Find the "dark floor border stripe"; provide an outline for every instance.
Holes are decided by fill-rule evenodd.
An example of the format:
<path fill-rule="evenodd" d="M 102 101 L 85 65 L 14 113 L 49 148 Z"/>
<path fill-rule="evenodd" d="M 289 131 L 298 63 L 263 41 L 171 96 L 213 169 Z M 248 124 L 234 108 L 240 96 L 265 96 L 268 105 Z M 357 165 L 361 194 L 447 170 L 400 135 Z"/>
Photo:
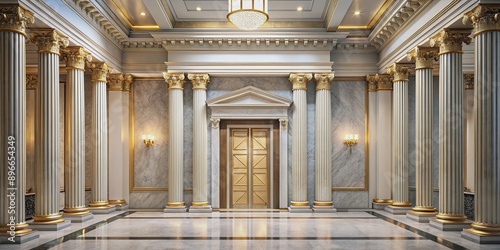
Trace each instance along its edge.
<path fill-rule="evenodd" d="M 386 216 L 376 212 L 372 211 L 367 211 L 367 213 L 371 214 L 377 217 L 407 230 L 411 232 L 419 235 L 425 238 L 452 249 L 461 250 L 466 250 L 469 249 L 458 244 L 452 242 L 440 237 L 431 234 L 416 228 L 392 218 Z"/>
<path fill-rule="evenodd" d="M 225 240 L 229 241 L 236 240 L 428 240 L 422 237 L 232 237 L 228 236 L 216 237 L 169 237 L 155 236 L 133 237 L 104 237 L 84 236 L 76 239 L 77 240 L 142 240 Z"/>
<path fill-rule="evenodd" d="M 61 244 L 70 240 L 73 240 L 97 228 L 105 225 L 122 218 L 128 215 L 135 213 L 135 211 L 127 211 L 127 212 L 120 214 L 114 216 L 107 219 L 102 220 L 86 227 L 53 240 L 33 248 L 31 249 L 40 250 L 48 249 L 50 248 Z"/>
<path fill-rule="evenodd" d="M 166 220 L 179 219 L 212 219 L 210 220 L 218 219 L 216 220 L 223 219 L 294 219 L 292 220 L 301 219 L 305 219 L 309 220 L 314 219 L 319 219 L 323 220 L 328 219 L 332 219 L 336 220 L 343 219 L 363 219 L 361 220 L 370 219 L 380 219 L 376 217 L 156 217 L 150 216 L 148 217 L 125 217 L 121 219 L 162 219 Z"/>

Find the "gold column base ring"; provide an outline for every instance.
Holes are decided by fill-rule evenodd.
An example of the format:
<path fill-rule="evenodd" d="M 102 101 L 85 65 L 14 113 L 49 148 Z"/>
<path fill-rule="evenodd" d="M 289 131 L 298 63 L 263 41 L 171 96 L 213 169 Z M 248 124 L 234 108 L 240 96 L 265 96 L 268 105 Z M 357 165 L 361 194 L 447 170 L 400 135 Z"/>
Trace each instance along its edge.
<path fill-rule="evenodd" d="M 66 207 L 62 210 L 64 211 L 64 215 L 71 215 L 69 216 L 76 215 L 83 215 L 91 213 L 87 207 Z"/>
<path fill-rule="evenodd" d="M 436 209 L 433 207 L 420 206 L 416 206 L 411 209 L 416 212 L 427 213 L 436 213 Z"/>
<path fill-rule="evenodd" d="M 32 229 L 28 228 L 29 225 L 25 222 L 21 223 L 18 223 L 13 226 L 11 226 L 5 225 L 0 227 L 0 235 L 10 235 L 9 231 L 13 231 L 11 229 L 11 227 L 14 227 L 15 236 L 21 236 L 26 235 L 32 232 Z"/>
<path fill-rule="evenodd" d="M 33 216 L 33 224 L 55 224 L 60 223 L 65 221 L 62 218 L 62 214 L 58 213 L 52 213 L 54 214 L 41 215 L 37 215 Z"/>
<path fill-rule="evenodd" d="M 309 206 L 309 202 L 307 201 L 295 202 L 297 201 L 291 201 L 291 206 Z"/>
<path fill-rule="evenodd" d="M 105 208 L 109 207 L 109 205 L 108 201 L 92 201 L 89 203 L 89 207 L 94 208 Z"/>
<path fill-rule="evenodd" d="M 409 202 L 394 202 L 390 205 L 397 207 L 411 207 L 411 203 Z"/>
<path fill-rule="evenodd" d="M 126 200 L 122 199 L 117 199 L 119 200 L 109 200 L 108 203 L 112 205 L 125 205 L 127 204 Z"/>
<path fill-rule="evenodd" d="M 436 215 L 436 219 L 442 222 L 447 223 L 459 223 L 464 221 L 468 218 L 464 215 L 457 214 L 443 213 L 439 213 Z"/>
<path fill-rule="evenodd" d="M 207 201 L 201 202 L 194 202 L 194 200 L 191 204 L 191 206 L 197 207 L 208 206 L 209 203 Z"/>
<path fill-rule="evenodd" d="M 167 202 L 167 206 L 170 207 L 178 207 L 185 206 L 185 202 Z"/>
<path fill-rule="evenodd" d="M 314 206 L 333 206 L 333 202 L 331 201 L 314 201 Z"/>
<path fill-rule="evenodd" d="M 375 198 L 374 200 L 373 198 L 373 202 L 378 203 L 391 203 L 394 201 L 390 199 L 379 199 Z"/>
<path fill-rule="evenodd" d="M 465 229 L 468 231 L 474 234 L 484 236 L 500 236 L 500 224 L 490 224 L 474 222 L 471 226 L 473 227 L 470 229 Z"/>

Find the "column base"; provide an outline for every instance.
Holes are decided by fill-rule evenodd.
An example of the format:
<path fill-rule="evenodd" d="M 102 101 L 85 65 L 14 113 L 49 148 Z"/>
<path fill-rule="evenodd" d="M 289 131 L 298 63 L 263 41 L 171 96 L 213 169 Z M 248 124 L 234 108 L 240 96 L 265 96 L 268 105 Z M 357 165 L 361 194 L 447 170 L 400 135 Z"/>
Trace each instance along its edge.
<path fill-rule="evenodd" d="M 125 211 L 129 209 L 129 204 L 117 204 L 116 206 L 115 204 L 116 210 L 117 211 Z"/>
<path fill-rule="evenodd" d="M 164 213 L 186 213 L 187 211 L 186 206 L 167 206 L 166 208 L 165 206 Z"/>
<path fill-rule="evenodd" d="M 372 202 L 372 208 L 378 210 L 384 210 L 386 206 L 392 205 L 390 204 L 393 202 Z"/>
<path fill-rule="evenodd" d="M 436 216 L 437 212 L 421 212 L 417 211 L 411 210 L 407 212 L 406 217 L 407 218 L 414 221 L 421 223 L 428 223 L 429 221 L 429 219 L 437 217 Z"/>
<path fill-rule="evenodd" d="M 429 225 L 434 228 L 438 229 L 442 231 L 461 231 L 465 228 L 470 228 L 473 221 L 467 220 L 451 221 L 447 221 L 435 218 L 431 218 L 429 221 Z"/>
<path fill-rule="evenodd" d="M 289 212 L 292 213 L 311 213 L 312 211 L 311 207 L 307 206 L 290 206 L 288 209 Z"/>
<path fill-rule="evenodd" d="M 89 213 L 81 215 L 76 215 L 63 213 L 63 217 L 65 220 L 69 220 L 73 223 L 82 223 L 86 221 L 92 220 L 94 217 L 95 216 L 91 213 Z"/>
<path fill-rule="evenodd" d="M 0 244 L 22 244 L 29 241 L 36 239 L 37 239 L 40 237 L 40 233 L 36 231 L 32 231 L 28 233 L 21 236 L 17 236 L 6 235 L 4 234 L 0 235 Z"/>
<path fill-rule="evenodd" d="M 402 206 L 397 206 L 389 205 L 385 207 L 384 210 L 392 214 L 397 215 L 405 215 L 408 211 L 412 209 L 412 207 L 410 206 L 406 207 Z"/>
<path fill-rule="evenodd" d="M 41 222 L 33 222 L 29 223 L 31 229 L 42 231 L 58 231 L 68 227 L 71 225 L 71 221 L 67 220 L 62 220 L 62 222 L 50 224 L 45 223 Z"/>
<path fill-rule="evenodd" d="M 318 206 L 314 205 L 312 209 L 313 212 L 318 213 L 336 213 L 337 211 L 337 209 L 333 206 Z"/>
<path fill-rule="evenodd" d="M 188 210 L 188 212 L 193 213 L 212 213 L 212 207 L 210 205 L 200 206 L 195 206 L 191 205 Z"/>
<path fill-rule="evenodd" d="M 112 205 L 106 205 L 108 206 L 96 207 L 89 207 L 90 212 L 92 212 L 94 214 L 108 214 L 112 213 L 116 211 L 116 206 Z"/>
<path fill-rule="evenodd" d="M 129 206 L 126 201 L 127 200 L 121 199 L 117 200 L 108 200 L 108 203 L 111 205 L 115 205 L 117 211 L 125 211 L 129 209 Z"/>
<path fill-rule="evenodd" d="M 498 233 L 494 234 L 488 234 L 488 233 L 476 230 L 473 228 L 469 229 L 464 229 L 461 233 L 462 238 L 481 244 L 500 244 L 500 230 Z"/>

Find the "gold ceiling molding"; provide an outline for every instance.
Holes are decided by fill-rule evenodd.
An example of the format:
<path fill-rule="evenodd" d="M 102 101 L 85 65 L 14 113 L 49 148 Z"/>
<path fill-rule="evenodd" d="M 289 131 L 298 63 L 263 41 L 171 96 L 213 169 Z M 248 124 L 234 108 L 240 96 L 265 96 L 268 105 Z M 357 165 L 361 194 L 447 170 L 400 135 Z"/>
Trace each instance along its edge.
<path fill-rule="evenodd" d="M 271 46 L 282 47 L 295 47 L 299 46 L 308 47 L 319 47 L 334 46 L 338 43 L 336 38 L 302 38 L 185 38 L 183 39 L 167 39 L 162 41 L 163 47 L 167 49 L 174 46 L 189 46 L 193 47 L 208 46 L 223 46 L 248 47 L 252 46 L 263 47 Z"/>
<path fill-rule="evenodd" d="M 417 47 L 413 49 L 409 52 L 407 54 L 407 59 L 410 61 L 415 61 L 415 69 L 433 69 L 433 63 L 439 59 L 438 50 L 437 48 L 425 47 L 417 46 Z"/>
<path fill-rule="evenodd" d="M 16 4 L 11 4 L 7 5 L 0 5 L 0 31 L 10 31 L 20 33 L 26 37 L 26 29 L 27 25 L 34 23 L 35 19 L 32 13 Z"/>

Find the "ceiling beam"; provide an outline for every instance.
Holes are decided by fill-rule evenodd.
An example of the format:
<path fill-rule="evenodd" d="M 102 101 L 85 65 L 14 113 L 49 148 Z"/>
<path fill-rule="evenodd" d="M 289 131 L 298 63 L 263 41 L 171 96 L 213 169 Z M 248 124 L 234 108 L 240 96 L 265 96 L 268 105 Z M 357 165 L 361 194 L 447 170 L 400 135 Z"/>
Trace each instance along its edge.
<path fill-rule="evenodd" d="M 347 12 L 353 1 L 354 0 L 338 0 L 336 1 L 332 1 L 325 19 L 325 25 L 327 29 L 327 31 L 336 31 L 340 25 Z"/>
<path fill-rule="evenodd" d="M 173 28 L 173 24 L 171 20 L 174 20 L 169 15 L 170 12 L 167 10 L 168 6 L 164 6 L 161 1 L 162 0 L 143 0 L 144 3 L 155 21 L 160 28 L 161 29 L 171 29 Z"/>

